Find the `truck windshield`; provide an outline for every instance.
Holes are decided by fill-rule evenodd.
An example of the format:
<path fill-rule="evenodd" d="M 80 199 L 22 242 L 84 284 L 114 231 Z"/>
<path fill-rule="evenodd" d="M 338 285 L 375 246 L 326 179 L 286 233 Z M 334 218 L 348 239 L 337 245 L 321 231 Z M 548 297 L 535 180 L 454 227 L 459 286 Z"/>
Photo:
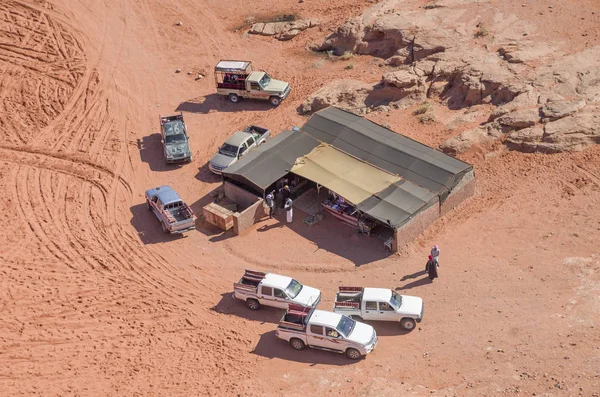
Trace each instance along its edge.
<path fill-rule="evenodd" d="M 167 135 L 166 138 L 166 143 L 175 143 L 184 142 L 185 140 L 186 139 L 184 134 L 177 134 L 175 135 Z"/>
<path fill-rule="evenodd" d="M 355 326 L 356 322 L 348 317 L 346 316 L 342 316 L 337 326 L 337 330 L 341 333 L 346 337 L 351 334 Z"/>
<path fill-rule="evenodd" d="M 392 292 L 392 297 L 390 301 L 390 304 L 396 309 L 400 308 L 402 303 L 402 296 L 396 293 L 397 292 Z"/>
<path fill-rule="evenodd" d="M 293 279 L 292 280 L 285 290 L 289 297 L 293 299 L 299 294 L 303 287 L 300 283 Z"/>
<path fill-rule="evenodd" d="M 265 74 L 261 79 L 259 82 L 259 83 L 264 90 L 267 87 L 271 80 L 270 76 L 267 74 Z"/>
<path fill-rule="evenodd" d="M 223 155 L 231 157 L 235 157 L 237 156 L 238 148 L 234 146 L 225 143 L 219 150 L 219 153 Z"/>

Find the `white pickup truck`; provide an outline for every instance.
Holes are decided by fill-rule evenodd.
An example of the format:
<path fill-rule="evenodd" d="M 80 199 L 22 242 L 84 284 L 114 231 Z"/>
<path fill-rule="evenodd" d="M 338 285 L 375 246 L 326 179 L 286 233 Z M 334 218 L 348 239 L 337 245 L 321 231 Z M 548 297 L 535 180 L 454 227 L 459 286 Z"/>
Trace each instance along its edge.
<path fill-rule="evenodd" d="M 358 322 L 344 315 L 296 305 L 291 305 L 280 322 L 276 331 L 276 337 L 288 341 L 294 349 L 301 350 L 308 346 L 313 348 L 346 354 L 348 358 L 356 360 L 369 353 L 374 349 L 378 341 L 376 333 L 372 326 Z"/>
<path fill-rule="evenodd" d="M 350 316 L 355 319 L 400 322 L 401 327 L 407 330 L 411 330 L 415 328 L 417 322 L 422 322 L 424 307 L 423 300 L 418 297 L 401 295 L 390 289 L 378 288 L 346 287 L 339 287 L 339 291 L 336 295 L 334 306 L 334 312 Z"/>
<path fill-rule="evenodd" d="M 233 297 L 245 301 L 247 307 L 253 310 L 259 309 L 261 305 L 287 309 L 290 304 L 297 304 L 310 307 L 316 307 L 321 299 L 321 292 L 317 289 L 303 285 L 291 277 L 251 270 L 247 270 L 238 283 L 234 283 L 234 288 Z"/>

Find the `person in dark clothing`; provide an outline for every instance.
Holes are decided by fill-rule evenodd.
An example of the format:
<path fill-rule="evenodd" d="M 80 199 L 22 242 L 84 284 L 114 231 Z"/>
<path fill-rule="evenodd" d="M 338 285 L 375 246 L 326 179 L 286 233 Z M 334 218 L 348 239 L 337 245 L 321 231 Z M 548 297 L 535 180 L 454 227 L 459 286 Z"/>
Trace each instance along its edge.
<path fill-rule="evenodd" d="M 288 185 L 285 185 L 281 191 L 282 195 L 282 203 L 285 204 L 290 197 L 291 199 L 291 192 Z"/>
<path fill-rule="evenodd" d="M 430 280 L 432 280 L 432 282 L 434 278 L 438 278 L 438 271 L 439 263 L 434 259 L 432 255 L 429 255 L 428 259 L 429 259 L 426 265 L 426 269 L 425 269 L 428 273 Z"/>

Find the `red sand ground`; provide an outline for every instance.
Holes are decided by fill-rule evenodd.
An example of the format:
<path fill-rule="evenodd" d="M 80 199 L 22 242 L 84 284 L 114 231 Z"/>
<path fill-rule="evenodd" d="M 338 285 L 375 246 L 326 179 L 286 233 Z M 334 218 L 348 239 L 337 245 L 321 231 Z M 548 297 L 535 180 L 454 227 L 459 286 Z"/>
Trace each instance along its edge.
<path fill-rule="evenodd" d="M 305 122 L 295 110 L 310 93 L 336 76 L 377 81 L 381 74 L 377 59 L 354 57 L 354 70 L 344 70 L 346 63 L 328 61 L 305 50 L 307 44 L 317 42 L 347 18 L 372 4 L 356 0 L 240 2 L 144 0 L 130 1 L 4 0 L 0 5 L 0 184 L 4 193 L 0 278 L 0 395 L 87 396 L 218 396 L 325 395 L 388 396 L 411 395 L 597 395 L 600 388 L 600 274 L 599 249 L 600 150 L 596 148 L 577 154 L 532 155 L 475 149 L 462 157 L 474 163 L 479 182 L 475 197 L 439 221 L 400 256 L 386 256 L 379 241 L 355 235 L 351 230 L 329 218 L 309 228 L 297 217 L 292 227 L 277 220 L 263 222 L 240 237 L 223 234 L 204 224 L 183 238 L 167 238 L 142 203 L 145 188 L 170 183 L 199 213 L 208 193 L 220 184 L 205 165 L 220 143 L 233 131 L 252 122 L 278 131 Z M 327 352 L 311 351 L 296 352 L 273 335 L 282 312 L 268 309 L 252 312 L 230 298 L 232 286 L 246 267 L 285 273 L 324 291 L 323 309 L 331 305 L 335 289 L 341 284 L 395 288 L 424 298 L 426 306 L 425 320 L 408 335 L 392 324 L 375 324 L 381 342 L 375 352 L 357 363 Z M 505 2 L 494 0 L 472 4 L 472 20 L 490 18 L 497 12 L 517 14 L 535 28 L 538 36 L 574 51 L 599 42 L 598 2 Z M 248 101 L 233 105 L 216 97 L 211 69 L 220 58 L 247 59 L 293 85 L 292 96 L 277 109 Z M 191 135 L 195 162 L 181 167 L 164 166 L 157 131 L 157 115 L 171 113 L 182 106 Z M 249 16 L 260 17 L 285 13 L 318 18 L 324 23 L 287 43 L 231 31 Z M 422 126 L 406 111 L 371 117 L 425 143 L 435 145 L 453 134 L 440 123 Z M 408 276 L 422 269 L 429 247 L 436 243 L 442 248 L 440 278 L 432 284 Z M 442 122 L 454 114 L 441 108 L 435 111 Z M 195 82 L 197 72 L 208 74 Z"/>

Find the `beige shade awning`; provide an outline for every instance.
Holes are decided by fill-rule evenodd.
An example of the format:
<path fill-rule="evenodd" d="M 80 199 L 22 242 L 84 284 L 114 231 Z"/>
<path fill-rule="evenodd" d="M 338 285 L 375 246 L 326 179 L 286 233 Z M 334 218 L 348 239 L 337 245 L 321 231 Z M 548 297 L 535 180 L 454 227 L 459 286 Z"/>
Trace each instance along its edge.
<path fill-rule="evenodd" d="M 306 155 L 298 158 L 290 171 L 293 173 L 324 186 L 340 195 L 353 204 L 357 205 L 402 179 L 398 176 L 388 173 L 368 164 L 325 144 L 321 144 Z"/>

